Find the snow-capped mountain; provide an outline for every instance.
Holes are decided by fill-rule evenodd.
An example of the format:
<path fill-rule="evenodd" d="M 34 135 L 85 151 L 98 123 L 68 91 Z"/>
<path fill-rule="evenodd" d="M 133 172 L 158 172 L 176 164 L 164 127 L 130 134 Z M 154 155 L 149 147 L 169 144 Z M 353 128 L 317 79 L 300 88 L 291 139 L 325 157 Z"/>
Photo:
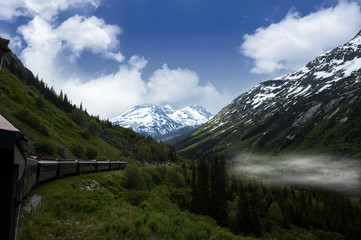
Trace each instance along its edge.
<path fill-rule="evenodd" d="M 200 106 L 195 105 L 178 110 L 173 110 L 169 105 L 165 106 L 142 106 L 138 105 L 117 117 L 113 118 L 111 121 L 113 124 L 117 124 L 126 128 L 130 128 L 137 132 L 147 136 L 149 135 L 156 139 L 161 139 L 170 138 L 200 126 L 209 120 L 213 115 Z"/>
<path fill-rule="evenodd" d="M 341 145 L 337 143 L 337 138 L 343 139 L 353 132 L 361 132 L 360 106 L 361 102 L 361 30 L 354 38 L 345 44 L 321 55 L 296 72 L 284 75 L 274 79 L 262 82 L 247 92 L 242 94 L 225 107 L 213 118 L 194 134 L 177 143 L 177 149 L 183 149 L 191 145 L 197 148 L 193 151 L 201 151 L 210 153 L 215 152 L 241 151 L 245 152 L 256 151 L 280 151 L 293 148 L 314 148 L 324 140 L 322 148 L 329 149 L 332 145 L 337 152 Z M 355 144 L 360 137 L 353 137 L 349 136 L 347 144 Z M 202 139 L 198 145 L 194 143 Z"/>

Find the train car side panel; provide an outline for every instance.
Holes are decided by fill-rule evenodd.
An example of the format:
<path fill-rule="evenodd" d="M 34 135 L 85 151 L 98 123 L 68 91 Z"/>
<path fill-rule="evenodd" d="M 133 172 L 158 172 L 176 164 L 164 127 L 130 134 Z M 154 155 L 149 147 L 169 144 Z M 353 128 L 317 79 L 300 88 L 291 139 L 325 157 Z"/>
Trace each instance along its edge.
<path fill-rule="evenodd" d="M 39 161 L 38 179 L 38 183 L 44 182 L 48 180 L 54 179 L 57 177 L 58 169 L 58 165 L 59 165 L 57 161 Z"/>
<path fill-rule="evenodd" d="M 126 167 L 126 165 L 127 163 L 123 161 L 120 161 L 119 163 L 120 169 L 125 169 Z"/>
<path fill-rule="evenodd" d="M 97 161 L 97 169 L 100 173 L 102 171 L 106 171 L 110 170 L 110 161 Z"/>
<path fill-rule="evenodd" d="M 111 170 L 119 169 L 120 167 L 120 163 L 119 165 L 120 161 L 111 161 L 110 166 Z"/>
<path fill-rule="evenodd" d="M 96 172 L 96 166 L 97 168 L 96 161 L 79 161 L 79 173 L 81 174 L 83 173 Z"/>
<path fill-rule="evenodd" d="M 59 177 L 70 176 L 68 175 L 73 175 L 77 174 L 78 166 L 78 161 L 74 160 L 72 161 L 63 161 L 59 162 Z"/>
<path fill-rule="evenodd" d="M 38 160 L 30 158 L 27 158 L 24 183 L 23 196 L 26 196 L 30 191 L 36 184 L 37 182 Z"/>

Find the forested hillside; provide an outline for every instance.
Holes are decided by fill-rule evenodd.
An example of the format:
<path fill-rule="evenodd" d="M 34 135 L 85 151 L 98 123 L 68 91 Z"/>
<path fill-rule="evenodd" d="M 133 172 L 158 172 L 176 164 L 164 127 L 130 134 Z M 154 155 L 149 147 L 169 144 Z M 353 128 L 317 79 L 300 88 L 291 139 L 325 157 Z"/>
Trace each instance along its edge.
<path fill-rule="evenodd" d="M 28 144 L 28 155 L 34 154 L 60 158 L 99 159 L 118 159 L 127 160 L 131 158 L 146 162 L 155 162 L 176 161 L 176 152 L 172 147 L 156 141 L 149 137 L 145 137 L 130 130 L 117 126 L 113 126 L 109 120 L 102 120 L 97 116 L 93 116 L 87 113 L 86 106 L 72 104 L 66 93 L 61 92 L 57 94 L 53 87 L 49 87 L 44 81 L 23 66 L 20 60 L 10 52 L 5 57 L 0 74 L 0 113 L 24 134 L 29 138 Z"/>

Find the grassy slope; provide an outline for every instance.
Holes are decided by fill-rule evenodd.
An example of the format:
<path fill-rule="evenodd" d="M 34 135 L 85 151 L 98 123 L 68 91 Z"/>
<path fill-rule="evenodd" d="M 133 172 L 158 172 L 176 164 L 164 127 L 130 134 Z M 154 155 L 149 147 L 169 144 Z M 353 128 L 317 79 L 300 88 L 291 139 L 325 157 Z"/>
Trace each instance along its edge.
<path fill-rule="evenodd" d="M 47 142 L 57 150 L 59 148 L 66 150 L 70 157 L 75 157 L 70 150 L 72 145 L 79 144 L 86 148 L 91 147 L 98 149 L 99 158 L 119 158 L 119 150 L 118 150 L 106 143 L 98 137 L 90 136 L 90 139 L 85 139 L 79 134 L 83 129 L 72 121 L 67 114 L 57 108 L 40 94 L 38 90 L 31 86 L 27 85 L 8 71 L 6 68 L 2 68 L 0 75 L 0 113 L 12 123 L 16 127 L 29 138 L 36 142 Z M 48 130 L 49 136 L 30 126 L 27 122 L 21 121 L 14 116 L 14 113 L 22 109 L 29 110 L 34 117 Z M 44 106 L 40 107 L 35 103 L 37 98 L 43 99 Z"/>

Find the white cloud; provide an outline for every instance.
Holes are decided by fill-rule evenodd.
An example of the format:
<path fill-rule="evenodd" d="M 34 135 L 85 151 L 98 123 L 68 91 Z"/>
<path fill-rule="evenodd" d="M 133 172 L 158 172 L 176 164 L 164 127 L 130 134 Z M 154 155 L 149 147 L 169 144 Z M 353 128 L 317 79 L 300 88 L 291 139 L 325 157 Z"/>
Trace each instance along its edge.
<path fill-rule="evenodd" d="M 35 17 L 34 19 L 30 21 L 27 25 L 24 25 L 18 28 L 18 32 L 22 35 L 24 40 L 27 44 L 27 46 L 21 53 L 21 57 L 27 67 L 32 70 L 36 74 L 40 74 L 40 77 L 49 82 L 55 79 L 58 79 L 60 74 L 59 69 L 57 66 L 57 56 L 62 47 L 61 41 L 54 31 L 50 24 L 39 17 Z"/>
<path fill-rule="evenodd" d="M 150 103 L 163 105 L 168 104 L 172 105 L 175 107 L 183 107 L 188 105 L 197 104 L 204 106 L 208 110 L 216 113 L 230 100 L 227 93 L 221 94 L 210 82 L 203 86 L 199 82 L 199 78 L 196 72 L 186 69 L 176 68 L 178 69 L 169 69 L 165 63 L 161 69 L 156 70 L 150 78 L 147 85 L 148 91 L 148 102 Z"/>
<path fill-rule="evenodd" d="M 201 86 L 197 74 L 191 70 L 185 69 L 169 69 L 165 63 L 162 68 L 155 71 L 147 82 L 142 77 L 142 71 L 145 67 L 147 62 L 143 57 L 134 56 L 126 63 L 121 65 L 116 73 L 108 75 L 83 83 L 78 79 L 71 80 L 65 85 L 64 90 L 76 103 L 82 102 L 89 112 L 93 114 L 98 114 L 104 118 L 112 118 L 128 110 L 135 105 L 148 104 L 157 104 L 162 105 L 169 104 L 177 108 L 195 104 L 199 104 L 203 106 L 207 109 L 215 113 L 230 100 L 228 94 L 218 92 L 213 85 L 209 83 L 205 86 Z"/>
<path fill-rule="evenodd" d="M 267 27 L 258 28 L 254 34 L 248 35 L 244 35 L 244 41 L 240 48 L 240 52 L 245 56 L 254 60 L 254 66 L 251 72 L 262 74 L 264 73 L 269 74 L 284 70 L 291 71 L 300 68 L 319 54 L 326 51 L 351 39 L 361 28 L 361 17 L 360 6 L 355 2 L 340 1 L 336 7 L 323 9 L 303 17 L 298 13 L 292 10 L 288 14 L 281 22 L 271 24 Z"/>
<path fill-rule="evenodd" d="M 51 0 L 53 1 L 45 0 L 0 0 L 0 20 L 10 21 L 20 16 L 40 16 L 44 19 L 48 21 L 52 20 L 54 16 L 58 15 L 59 12 L 66 10 L 72 7 L 84 7 L 88 5 L 96 8 L 100 5 L 100 0 Z"/>
<path fill-rule="evenodd" d="M 63 11 L 68 9 L 72 7 L 83 7 L 89 4 L 90 5 L 96 8 L 100 5 L 100 0 L 51 0 L 53 1 L 45 0 L 22 0 L 26 3 L 26 8 L 34 14 L 40 16 L 44 19 L 48 20 L 52 20 L 54 16 L 58 15 L 60 11 Z"/>
<path fill-rule="evenodd" d="M 145 84 L 141 77 L 142 69 L 146 66 L 147 62 L 144 58 L 133 56 L 126 64 L 122 64 L 116 73 L 100 77 L 84 83 L 77 79 L 68 81 L 64 88 L 64 92 L 68 93 L 71 99 L 78 103 L 82 102 L 89 112 L 93 114 L 99 115 L 103 118 L 105 117 L 109 118 L 113 117 L 135 105 L 143 103 L 147 92 Z"/>
<path fill-rule="evenodd" d="M 166 64 L 163 64 L 162 69 L 156 70 L 150 78 L 148 85 L 150 101 L 159 104 L 166 104 L 171 98 L 173 102 L 177 102 L 181 99 L 186 98 L 190 95 L 192 96 L 197 89 L 199 79 L 196 73 L 193 71 L 186 69 L 176 68 L 178 69 L 169 69 Z"/>
<path fill-rule="evenodd" d="M 16 18 L 25 14 L 25 8 L 24 10 L 25 3 L 22 1 L 24 0 L 0 0 L 0 20 L 12 21 L 15 17 Z"/>
<path fill-rule="evenodd" d="M 111 58 L 115 60 L 120 62 L 124 60 L 123 54 L 119 53 L 110 52 L 118 48 L 119 42 L 117 39 L 117 36 L 122 33 L 121 28 L 115 25 L 107 25 L 103 19 L 96 18 L 95 16 L 88 18 L 81 16 L 75 15 L 64 22 L 55 30 L 57 35 L 60 40 L 65 42 L 64 46 L 72 51 L 73 55 L 72 57 L 78 57 L 85 50 L 89 50 L 96 54 L 102 54 L 106 57 Z"/>
<path fill-rule="evenodd" d="M 80 56 L 83 51 L 89 51 L 95 54 L 100 54 L 107 58 L 120 62 L 124 60 L 124 56 L 119 51 L 115 51 L 119 43 L 117 36 L 122 33 L 120 27 L 113 25 L 107 25 L 104 20 L 93 16 L 89 18 L 76 15 L 68 19 L 57 27 L 39 16 L 35 16 L 28 24 L 19 27 L 18 31 L 22 36 L 27 45 L 21 53 L 21 57 L 27 67 L 33 71 L 46 81 L 51 82 L 55 79 L 61 87 L 70 75 L 67 71 L 64 66 L 60 65 L 60 54 L 66 55 L 66 50 L 70 50 L 70 54 L 68 60 L 74 61 Z"/>

